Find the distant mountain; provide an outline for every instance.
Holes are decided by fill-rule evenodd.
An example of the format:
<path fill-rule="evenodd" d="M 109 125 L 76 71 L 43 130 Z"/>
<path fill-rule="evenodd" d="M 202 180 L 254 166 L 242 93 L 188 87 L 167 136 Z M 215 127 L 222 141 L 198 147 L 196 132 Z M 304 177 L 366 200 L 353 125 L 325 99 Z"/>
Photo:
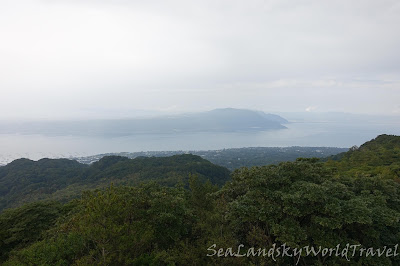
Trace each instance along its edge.
<path fill-rule="evenodd" d="M 226 132 L 249 131 L 260 131 L 282 129 L 286 128 L 282 124 L 287 123 L 287 120 L 277 115 L 262 113 L 264 112 L 241 109 L 225 108 L 227 109 L 218 109 L 206 112 L 194 113 L 170 116 L 145 118 L 102 120 L 72 121 L 30 121 L 22 123 L 10 122 L 3 122 L 0 128 L 0 134 L 36 134 L 51 135 L 110 136 L 125 136 L 137 134 L 157 134 L 187 132 Z"/>
<path fill-rule="evenodd" d="M 382 123 L 399 124 L 400 119 L 400 115 L 381 115 L 365 114 L 361 114 L 338 112 L 279 112 L 278 114 L 288 119 L 293 122 L 315 122 L 324 123 L 328 122 L 341 123 L 374 123 L 372 124 Z"/>
<path fill-rule="evenodd" d="M 273 121 L 277 122 L 281 124 L 289 123 L 289 121 L 284 118 L 280 116 L 275 114 L 265 113 L 261 111 L 256 112 L 259 114 L 263 117 L 271 121 Z"/>
<path fill-rule="evenodd" d="M 117 156 L 107 156 L 89 166 L 75 161 L 64 159 L 42 159 L 38 161 L 33 161 L 26 159 L 18 159 L 5 166 L 0 167 L 0 211 L 5 208 L 18 206 L 24 203 L 47 199 L 67 200 L 79 196 L 83 190 L 92 189 L 107 186 L 111 183 L 133 185 L 143 182 L 152 181 L 169 186 L 173 186 L 181 182 L 186 185 L 190 174 L 197 175 L 202 182 L 209 180 L 214 184 L 222 185 L 231 177 L 228 169 L 213 164 L 206 160 L 194 155 L 177 155 L 175 156 L 158 158 L 154 157 L 150 158 L 142 157 L 134 159 Z"/>
<path fill-rule="evenodd" d="M 177 126 L 176 128 L 180 128 L 184 131 L 215 131 L 219 132 L 234 131 L 254 131 L 287 128 L 280 124 L 289 122 L 283 118 L 276 115 L 266 114 L 262 112 L 242 109 L 224 108 L 226 109 L 216 109 L 211 111 L 191 114 L 174 118 L 170 120 L 175 122 Z"/>

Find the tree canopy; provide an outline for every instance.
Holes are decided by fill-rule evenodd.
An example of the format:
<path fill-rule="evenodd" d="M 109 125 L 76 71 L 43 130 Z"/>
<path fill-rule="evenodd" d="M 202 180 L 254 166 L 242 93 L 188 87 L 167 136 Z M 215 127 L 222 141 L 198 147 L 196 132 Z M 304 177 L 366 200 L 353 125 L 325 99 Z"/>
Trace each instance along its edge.
<path fill-rule="evenodd" d="M 111 184 L 106 187 L 83 192 L 81 197 L 66 204 L 48 201 L 31 203 L 18 208 L 4 210 L 0 215 L 0 264 L 5 265 L 334 265 L 400 265 L 398 245 L 400 241 L 400 184 L 396 175 L 386 174 L 383 170 L 375 171 L 375 167 L 391 167 L 397 163 L 397 137 L 381 136 L 375 140 L 340 156 L 338 161 L 321 162 L 316 158 L 299 158 L 294 162 L 285 162 L 275 165 L 237 169 L 232 174 L 232 178 L 221 187 L 211 178 L 204 180 L 209 168 L 195 157 L 184 157 L 168 158 L 163 161 L 139 159 L 134 163 L 127 158 L 111 157 L 85 168 L 86 180 L 98 180 L 103 173 L 116 179 L 127 175 L 117 170 L 129 163 L 127 170 L 138 169 L 149 175 L 149 182 L 131 185 L 122 183 Z M 154 166 L 155 172 L 168 177 L 169 169 L 185 169 L 186 176 L 169 186 L 155 178 L 150 178 L 153 173 L 143 164 Z M 320 252 L 288 256 L 278 255 L 272 256 L 262 253 L 277 247 L 301 250 L 306 247 Z M 325 251 L 334 253 L 340 248 L 345 249 L 346 245 L 356 247 L 358 251 L 345 256 L 339 255 L 326 256 Z M 371 159 L 368 155 L 382 149 L 378 156 Z M 243 256 L 234 256 L 240 246 L 241 250 Z M 186 169 L 195 169 L 198 173 L 192 174 Z M 377 249 L 385 254 L 378 256 Z M 353 158 L 368 158 L 359 161 Z M 352 171 L 351 166 L 359 169 Z"/>

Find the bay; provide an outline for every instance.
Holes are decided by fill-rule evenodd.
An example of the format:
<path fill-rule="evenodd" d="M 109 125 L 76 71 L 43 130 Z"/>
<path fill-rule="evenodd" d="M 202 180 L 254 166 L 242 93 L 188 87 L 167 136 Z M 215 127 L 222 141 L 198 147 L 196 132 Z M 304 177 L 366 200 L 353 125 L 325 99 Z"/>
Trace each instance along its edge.
<path fill-rule="evenodd" d="M 0 164 L 4 165 L 18 158 L 27 158 L 35 160 L 42 158 L 63 158 L 80 157 L 105 153 L 149 151 L 175 151 L 180 150 L 184 151 L 197 150 L 217 150 L 227 148 L 256 147 L 285 147 L 289 146 L 330 147 L 340 147 L 347 148 L 355 145 L 359 146 L 363 143 L 372 139 L 381 134 L 387 134 L 400 135 L 400 122 L 382 123 L 348 122 L 295 122 L 286 124 L 286 129 L 252 132 L 208 132 L 157 134 L 140 134 L 121 137 L 93 137 L 72 135 L 58 136 L 11 134 L 0 134 Z"/>

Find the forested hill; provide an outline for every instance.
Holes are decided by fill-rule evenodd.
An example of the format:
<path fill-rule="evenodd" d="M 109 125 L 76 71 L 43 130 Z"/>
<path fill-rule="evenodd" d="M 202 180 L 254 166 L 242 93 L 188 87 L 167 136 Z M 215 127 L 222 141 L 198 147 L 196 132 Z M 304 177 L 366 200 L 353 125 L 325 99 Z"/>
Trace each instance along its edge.
<path fill-rule="evenodd" d="M 326 165 L 336 167 L 340 173 L 352 174 L 361 173 L 368 173 L 374 175 L 379 175 L 386 178 L 400 178 L 400 136 L 382 134 L 370 141 L 365 143 L 359 147 L 353 146 L 349 151 L 328 157 Z"/>
<path fill-rule="evenodd" d="M 214 184 L 223 185 L 229 178 L 230 171 L 225 168 L 215 165 L 206 160 L 194 155 L 178 155 L 158 158 L 154 157 L 148 158 L 142 157 L 133 159 L 117 156 L 108 156 L 91 165 L 82 164 L 75 161 L 64 159 L 43 159 L 36 161 L 25 159 L 18 159 L 7 165 L 0 168 L 0 211 L 5 208 L 18 206 L 23 203 L 44 199 L 67 200 L 80 195 L 83 190 L 95 188 L 108 185 L 112 182 L 118 184 L 134 185 L 146 181 L 155 181 L 163 185 L 173 186 L 180 182 L 187 184 L 187 180 L 190 174 L 196 174 L 202 181 L 209 180 Z"/>
<path fill-rule="evenodd" d="M 400 242 L 400 186 L 399 178 L 393 175 L 399 162 L 399 137 L 382 135 L 358 148 L 324 162 L 319 162 L 317 158 L 299 158 L 294 162 L 283 162 L 276 165 L 236 169 L 229 180 L 221 188 L 199 180 L 208 178 L 216 184 L 228 180 L 229 170 L 216 166 L 198 156 L 184 155 L 160 158 L 144 158 L 130 159 L 116 156 L 106 157 L 89 166 L 66 160 L 41 160 L 37 162 L 21 159 L 1 168 L 0 175 L 3 202 L 10 206 L 20 204 L 30 195 L 34 195 L 33 200 L 48 197 L 65 199 L 83 189 L 109 186 L 84 192 L 81 197 L 64 204 L 57 201 L 36 201 L 19 207 L 3 210 L 0 214 L 0 265 L 26 265 L 303 265 L 400 265 L 398 246 Z M 281 256 L 276 253 L 278 248 L 293 254 L 295 248 L 304 251 L 300 256 Z M 253 256 L 259 249 L 274 252 L 272 256 Z M 308 247 L 316 251 L 315 256 L 305 254 Z M 237 250 L 239 243 L 243 245 L 237 257 L 232 253 Z M 165 186 L 179 183 L 180 179 L 189 185 Z M 320 250 L 325 250 L 342 255 L 328 255 Z M 142 180 L 157 180 L 158 182 L 148 182 L 137 185 Z M 109 185 L 111 180 L 119 186 Z"/>

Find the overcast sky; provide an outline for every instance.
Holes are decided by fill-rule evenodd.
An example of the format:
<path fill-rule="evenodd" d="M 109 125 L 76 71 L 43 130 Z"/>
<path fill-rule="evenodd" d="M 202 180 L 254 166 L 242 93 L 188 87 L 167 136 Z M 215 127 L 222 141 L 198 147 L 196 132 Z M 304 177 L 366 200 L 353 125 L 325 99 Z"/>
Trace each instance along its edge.
<path fill-rule="evenodd" d="M 216 0 L 189 1 L 77 0 L 0 0 L 0 118 L 29 117 L 84 117 L 110 114 L 123 116 L 133 114 L 135 110 L 152 110 L 166 112 L 195 111 L 226 107 L 259 109 L 269 112 L 325 112 L 330 111 L 360 113 L 400 114 L 400 1 L 372 0 L 334 0 L 330 1 L 312 0 L 285 1 L 269 0 L 226 1 Z"/>

